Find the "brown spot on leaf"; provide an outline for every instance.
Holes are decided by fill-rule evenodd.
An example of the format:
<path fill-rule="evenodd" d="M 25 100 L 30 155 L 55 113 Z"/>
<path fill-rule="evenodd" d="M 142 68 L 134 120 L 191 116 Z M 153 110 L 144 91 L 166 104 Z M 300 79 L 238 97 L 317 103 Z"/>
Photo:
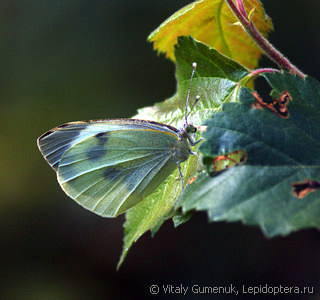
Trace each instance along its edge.
<path fill-rule="evenodd" d="M 188 184 L 190 184 L 194 182 L 196 180 L 197 176 L 192 177 L 190 180 L 189 178 Z"/>
<path fill-rule="evenodd" d="M 259 95 L 255 90 L 254 92 L 252 92 L 253 97 L 255 98 L 257 102 L 252 104 L 251 107 L 253 108 L 260 109 L 267 108 L 277 115 L 282 118 L 287 118 L 289 117 L 289 113 L 288 108 L 287 106 L 288 102 L 292 100 L 291 96 L 288 91 L 283 91 L 279 98 L 280 99 L 273 99 L 273 103 L 266 103 Z"/>
<path fill-rule="evenodd" d="M 230 153 L 223 155 L 216 156 L 213 160 L 212 165 L 213 163 L 213 169 L 216 171 L 220 171 L 224 169 L 227 169 L 236 165 L 244 163 L 247 159 L 247 155 L 246 151 L 242 150 L 237 150 Z"/>
<path fill-rule="evenodd" d="M 294 188 L 293 193 L 297 198 L 301 199 L 308 195 L 311 192 L 315 192 L 316 190 L 320 190 L 320 183 L 317 181 L 313 181 L 309 179 L 306 179 L 300 182 L 293 183 L 290 185 Z"/>

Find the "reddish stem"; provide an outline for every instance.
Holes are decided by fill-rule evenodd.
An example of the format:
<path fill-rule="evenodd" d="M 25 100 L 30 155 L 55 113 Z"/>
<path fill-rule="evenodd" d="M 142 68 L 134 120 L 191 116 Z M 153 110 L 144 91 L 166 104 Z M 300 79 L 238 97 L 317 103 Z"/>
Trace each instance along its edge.
<path fill-rule="evenodd" d="M 261 69 L 256 69 L 250 72 L 250 77 L 255 76 L 257 76 L 263 73 L 271 73 L 276 72 L 281 73 L 281 71 L 277 69 L 269 68 L 259 68 Z"/>
<path fill-rule="evenodd" d="M 246 19 L 248 19 L 248 15 L 247 14 L 242 0 L 237 0 L 237 4 L 240 12 Z"/>
<path fill-rule="evenodd" d="M 228 5 L 242 25 L 244 29 L 248 34 L 255 42 L 268 58 L 278 65 L 279 67 L 292 73 L 296 74 L 303 78 L 307 76 L 296 67 L 285 57 L 276 49 L 274 47 L 270 42 L 261 35 L 254 25 L 252 21 L 248 20 L 248 16 L 244 9 L 243 0 L 237 0 L 238 8 L 232 0 L 225 0 Z"/>

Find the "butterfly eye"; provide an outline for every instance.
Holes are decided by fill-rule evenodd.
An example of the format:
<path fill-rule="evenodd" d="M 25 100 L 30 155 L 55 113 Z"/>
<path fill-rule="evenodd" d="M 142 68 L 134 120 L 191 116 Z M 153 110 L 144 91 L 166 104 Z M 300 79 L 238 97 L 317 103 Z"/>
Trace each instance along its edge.
<path fill-rule="evenodd" d="M 186 133 L 189 134 L 195 133 L 197 131 L 196 127 L 192 126 L 194 125 L 188 124 L 185 129 Z"/>

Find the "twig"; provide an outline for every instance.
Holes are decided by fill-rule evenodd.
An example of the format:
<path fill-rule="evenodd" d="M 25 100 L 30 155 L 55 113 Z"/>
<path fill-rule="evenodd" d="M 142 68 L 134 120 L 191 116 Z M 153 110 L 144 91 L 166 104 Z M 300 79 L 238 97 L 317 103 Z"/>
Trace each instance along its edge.
<path fill-rule="evenodd" d="M 262 36 L 248 16 L 246 12 L 243 4 L 243 0 L 236 0 L 238 7 L 236 5 L 232 0 L 225 0 L 228 5 L 250 37 L 251 37 L 268 58 L 278 65 L 281 68 L 291 73 L 296 74 L 301 77 L 304 78 L 306 75 L 296 67 L 271 44 L 267 39 Z"/>

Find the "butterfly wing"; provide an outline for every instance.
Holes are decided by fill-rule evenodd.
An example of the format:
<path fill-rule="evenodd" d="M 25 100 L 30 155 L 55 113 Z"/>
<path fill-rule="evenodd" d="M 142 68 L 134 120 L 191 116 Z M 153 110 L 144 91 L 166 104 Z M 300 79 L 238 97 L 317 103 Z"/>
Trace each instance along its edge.
<path fill-rule="evenodd" d="M 62 155 L 69 149 L 76 144 L 82 141 L 87 138 L 95 135 L 105 131 L 119 130 L 124 128 L 123 120 L 99 120 L 97 121 L 88 121 L 72 122 L 64 124 L 49 131 L 39 137 L 37 142 L 40 150 L 42 154 L 50 166 L 57 172 L 59 165 Z"/>
<path fill-rule="evenodd" d="M 188 152 L 189 148 L 186 143 L 181 143 L 177 134 L 165 125 L 143 122 L 139 123 L 135 120 L 129 120 L 120 122 L 112 120 L 100 125 L 99 131 L 96 126 L 92 130 L 92 135 L 88 134 L 89 129 L 80 122 L 79 127 L 80 132 L 76 133 L 77 124 L 73 123 L 52 132 L 39 141 L 40 148 L 47 160 L 57 171 L 58 181 L 65 192 L 82 206 L 100 215 L 107 217 L 113 217 L 122 213 L 140 201 L 149 194 L 174 170 L 181 155 L 175 156 L 176 150 L 181 148 Z"/>

